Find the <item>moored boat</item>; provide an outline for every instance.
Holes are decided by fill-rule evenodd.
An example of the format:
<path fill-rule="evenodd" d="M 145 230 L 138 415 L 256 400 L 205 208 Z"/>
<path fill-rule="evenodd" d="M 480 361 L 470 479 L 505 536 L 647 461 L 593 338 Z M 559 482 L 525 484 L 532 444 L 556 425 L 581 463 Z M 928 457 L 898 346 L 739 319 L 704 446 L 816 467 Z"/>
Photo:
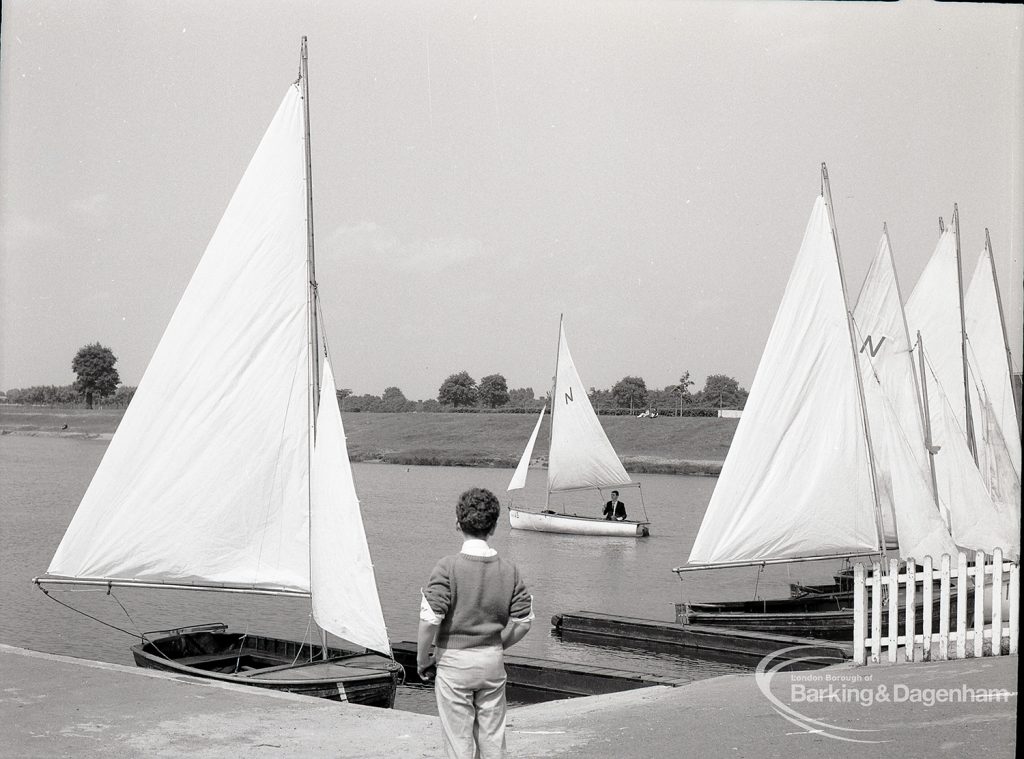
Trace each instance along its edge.
<path fill-rule="evenodd" d="M 299 79 L 288 87 L 155 351 L 143 377 L 44 576 L 34 580 L 46 593 L 53 586 L 193 590 L 309 599 L 310 610 L 299 619 L 310 630 L 307 615 L 320 627 L 320 644 L 229 631 L 222 625 L 143 635 L 132 654 L 139 665 L 212 679 L 391 707 L 403 668 L 393 661 L 347 451 L 328 348 L 320 322 L 322 310 L 313 256 L 306 39 L 302 39 Z M 353 647 L 328 646 L 328 632 Z"/>
<path fill-rule="evenodd" d="M 643 537 L 649 535 L 650 523 L 647 519 L 640 485 L 631 480 L 607 437 L 591 404 L 566 342 L 564 324 L 560 318 L 554 382 L 551 394 L 551 417 L 545 506 L 531 510 L 509 506 L 510 527 L 514 529 L 596 536 Z M 619 487 L 635 487 L 645 519 L 637 520 L 603 518 L 595 507 L 595 515 L 582 515 L 551 509 L 551 494 L 596 491 L 603 503 L 605 490 L 616 492 Z M 510 493 L 524 488 L 534 447 L 546 412 L 546 405 L 540 414 L 507 489 Z"/>

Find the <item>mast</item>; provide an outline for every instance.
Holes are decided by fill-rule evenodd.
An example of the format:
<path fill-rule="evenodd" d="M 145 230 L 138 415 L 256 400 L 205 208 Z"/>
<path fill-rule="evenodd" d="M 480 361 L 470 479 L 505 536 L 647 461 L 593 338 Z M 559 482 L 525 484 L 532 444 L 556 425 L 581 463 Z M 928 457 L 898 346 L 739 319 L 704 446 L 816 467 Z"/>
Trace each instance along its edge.
<path fill-rule="evenodd" d="M 821 168 L 822 193 L 825 201 L 837 259 L 837 263 L 847 320 L 853 367 L 857 383 L 863 426 L 867 447 L 874 504 L 876 533 L 879 552 L 883 559 L 886 547 L 881 515 L 881 506 L 879 498 L 874 454 L 867 413 L 867 408 L 859 359 L 857 352 L 852 313 L 849 306 L 845 277 L 840 250 L 826 164 L 823 162 Z"/>
<path fill-rule="evenodd" d="M 960 234 L 958 210 L 957 204 L 954 204 L 953 223 L 956 245 L 956 254 L 960 316 L 964 395 L 965 399 L 965 418 L 967 441 L 976 465 L 978 461 L 978 456 L 972 415 L 967 350 L 967 336 L 965 322 L 964 294 L 961 255 Z"/>
<path fill-rule="evenodd" d="M 301 95 L 303 102 L 306 197 L 307 239 L 308 302 L 309 346 L 311 381 L 310 412 L 310 461 L 312 457 L 312 447 L 315 443 L 316 425 L 320 396 L 319 343 L 317 316 L 317 286 L 315 272 L 313 209 L 311 169 L 311 151 L 309 109 L 307 36 L 303 35 L 301 42 L 300 65 Z M 323 660 L 328 660 L 327 631 L 321 627 L 320 635 L 322 648 L 321 655 Z M 308 498 L 312 498 L 310 489 Z"/>
<path fill-rule="evenodd" d="M 1008 336 L 1003 309 L 994 258 L 990 239 L 989 230 L 986 226 L 985 233 L 985 248 L 990 264 L 997 305 L 999 313 L 1009 376 L 1011 385 L 1011 393 L 1015 408 L 1015 418 L 1019 420 L 1021 411 L 1018 397 L 1013 388 L 1013 378 L 1012 355 L 1008 340 Z"/>
<path fill-rule="evenodd" d="M 304 141 L 306 168 L 305 172 L 307 205 L 307 249 L 309 330 L 312 390 L 311 401 L 312 420 L 311 429 L 315 437 L 316 417 L 318 411 L 320 394 L 319 347 L 317 316 L 317 287 L 315 271 L 314 232 L 311 163 L 308 78 L 307 39 L 304 35 L 301 42 L 300 69 L 301 92 L 304 114 Z"/>
<path fill-rule="evenodd" d="M 934 458 L 939 449 L 933 445 L 925 367 L 925 359 L 923 351 L 923 342 L 920 331 L 917 331 L 917 341 L 919 354 L 918 361 L 920 376 L 920 386 L 921 392 L 920 397 L 923 405 L 925 442 L 930 468 L 930 472 L 933 494 L 936 506 L 944 520 L 948 530 L 950 526 L 945 516 L 939 502 L 936 470 Z"/>
<path fill-rule="evenodd" d="M 552 390 L 551 395 L 552 405 L 551 418 L 549 426 L 549 444 L 548 465 L 550 469 L 550 459 L 551 445 L 553 438 L 553 432 L 555 417 L 558 369 L 561 341 L 563 330 L 562 326 L 563 322 L 564 314 L 560 313 L 558 343 L 557 341 L 555 371 L 552 380 Z M 550 474 L 549 474 L 546 492 L 545 509 L 549 509 L 550 495 Z"/>

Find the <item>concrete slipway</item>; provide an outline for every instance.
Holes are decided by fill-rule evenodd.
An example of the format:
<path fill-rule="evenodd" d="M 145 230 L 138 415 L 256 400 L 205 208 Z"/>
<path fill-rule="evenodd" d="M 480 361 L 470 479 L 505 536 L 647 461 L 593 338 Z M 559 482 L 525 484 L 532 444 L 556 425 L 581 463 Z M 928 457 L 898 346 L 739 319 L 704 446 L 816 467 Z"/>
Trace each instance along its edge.
<path fill-rule="evenodd" d="M 659 686 L 605 695 L 518 707 L 508 713 L 508 757 L 780 757 L 787 759 L 831 757 L 1012 757 L 1015 753 L 1018 656 L 949 662 L 851 667 L 774 675 L 768 689 L 777 699 L 774 704 L 759 688 L 754 675 L 730 675 L 675 688 Z M 429 716 L 334 703 L 240 686 L 224 685 L 140 669 L 33 652 L 0 644 L 0 757 L 194 757 L 201 759 L 245 757 L 349 757 L 443 757 L 437 720 Z M 793 709 L 786 720 L 776 709 Z"/>

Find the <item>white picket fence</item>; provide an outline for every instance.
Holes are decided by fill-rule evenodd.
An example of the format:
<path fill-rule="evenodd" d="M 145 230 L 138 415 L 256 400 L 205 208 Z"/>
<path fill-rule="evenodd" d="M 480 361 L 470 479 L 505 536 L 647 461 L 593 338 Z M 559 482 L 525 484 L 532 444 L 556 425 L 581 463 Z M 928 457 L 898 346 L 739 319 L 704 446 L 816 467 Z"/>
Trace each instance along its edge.
<path fill-rule="evenodd" d="M 949 555 L 943 555 L 936 569 L 931 557 L 908 561 L 902 569 L 896 559 L 888 561 L 888 572 L 882 573 L 882 562 L 874 562 L 869 572 L 863 563 L 854 567 L 854 663 L 881 662 L 882 649 L 886 648 L 889 663 L 898 662 L 897 653 L 902 647 L 905 661 L 941 660 L 1017 653 L 1019 622 L 1019 564 L 1003 560 L 1001 549 L 996 549 L 991 557 L 977 551 L 970 566 L 967 554 L 959 552 L 955 568 Z M 968 607 L 973 607 L 969 626 Z"/>

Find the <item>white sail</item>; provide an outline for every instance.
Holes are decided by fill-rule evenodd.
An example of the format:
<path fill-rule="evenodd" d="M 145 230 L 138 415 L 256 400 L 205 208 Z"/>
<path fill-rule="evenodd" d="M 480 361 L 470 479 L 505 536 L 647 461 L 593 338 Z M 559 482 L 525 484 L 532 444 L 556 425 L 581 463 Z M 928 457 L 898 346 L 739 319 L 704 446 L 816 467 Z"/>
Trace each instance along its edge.
<path fill-rule="evenodd" d="M 548 473 L 548 490 L 552 492 L 584 488 L 595 488 L 631 484 L 630 479 L 609 441 L 591 404 L 584 385 L 577 372 L 566 342 L 564 325 L 560 324 L 558 355 L 551 419 L 552 423 Z"/>
<path fill-rule="evenodd" d="M 544 405 L 512 478 L 508 486 L 507 491 L 521 489 L 525 486 L 529 465 L 546 409 L 546 405 Z"/>
<path fill-rule="evenodd" d="M 1006 448 L 1019 483 L 1021 472 L 1021 440 L 1006 351 L 1002 320 L 990 252 L 987 248 L 979 258 L 965 297 L 965 319 L 970 349 L 969 358 L 976 380 L 972 401 L 972 415 L 979 416 L 985 413 L 980 387 L 983 387 L 993 411 L 1000 435 L 988 434 L 986 425 L 979 425 L 985 441 L 989 446 Z"/>
<path fill-rule="evenodd" d="M 195 583 L 218 583 L 308 591 L 308 425 L 306 202 L 302 104 L 297 86 L 290 87 L 231 200 L 157 348 L 141 382 L 47 571 L 55 575 Z"/>
<path fill-rule="evenodd" d="M 992 500 L 987 486 L 967 446 L 964 432 L 936 374 L 931 368 L 927 341 L 925 345 L 927 391 L 933 444 L 938 450 L 934 457 L 940 498 L 949 507 L 951 534 L 956 544 L 963 548 L 990 552 L 997 547 L 1003 548 L 1004 554 L 1015 559 L 1020 556 L 1019 511 Z"/>
<path fill-rule="evenodd" d="M 817 197 L 804 238 L 727 457 L 688 560 L 692 563 L 720 563 L 874 551 L 879 547 L 869 458 L 838 258 L 824 198 Z"/>
<path fill-rule="evenodd" d="M 315 445 L 311 467 L 310 506 L 310 567 L 313 616 L 320 627 L 344 639 L 388 655 L 391 651 L 347 451 L 343 426 L 337 400 L 334 376 L 329 363 L 325 358 Z"/>
<path fill-rule="evenodd" d="M 933 491 L 911 344 L 906 327 L 892 255 L 887 236 L 883 235 L 864 282 L 854 313 L 856 335 L 875 459 L 875 469 L 887 545 L 896 537 L 900 556 L 905 559 L 926 556 L 956 555 L 956 547 L 941 514 Z"/>
<path fill-rule="evenodd" d="M 959 427 L 966 433 L 966 416 L 959 286 L 956 237 L 951 225 L 941 233 L 938 244 L 906 303 L 905 310 L 910 334 L 921 333 L 931 368 L 945 392 Z"/>

